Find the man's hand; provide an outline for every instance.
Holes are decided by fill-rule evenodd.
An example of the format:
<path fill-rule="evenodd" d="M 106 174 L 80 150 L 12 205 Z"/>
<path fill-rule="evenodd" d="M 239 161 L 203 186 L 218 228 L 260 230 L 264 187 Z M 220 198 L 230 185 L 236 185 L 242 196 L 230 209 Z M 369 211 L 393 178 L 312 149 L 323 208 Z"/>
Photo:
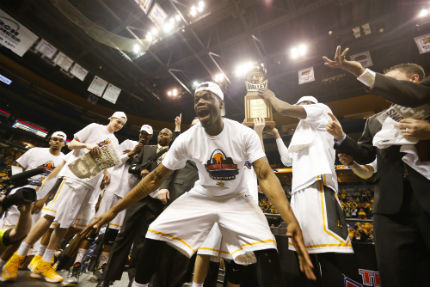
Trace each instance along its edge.
<path fill-rule="evenodd" d="M 349 155 L 347 154 L 339 153 L 338 156 L 340 162 L 344 165 L 350 166 L 353 162 L 353 158 Z"/>
<path fill-rule="evenodd" d="M 274 93 L 269 89 L 261 89 L 258 91 L 258 95 L 262 98 L 268 100 L 272 99 L 270 98 L 274 98 L 276 97 Z"/>
<path fill-rule="evenodd" d="M 421 140 L 429 140 L 430 138 L 430 124 L 428 121 L 424 120 L 419 120 L 411 118 L 405 118 L 400 121 L 396 126 L 398 129 L 399 127 L 401 134 L 407 138 L 411 138 Z"/>
<path fill-rule="evenodd" d="M 36 201 L 33 205 L 31 212 L 32 214 L 36 214 L 40 212 L 45 202 L 45 198 L 43 198 L 41 199 Z"/>
<path fill-rule="evenodd" d="M 165 204 L 170 200 L 170 194 L 168 189 L 163 189 L 159 190 L 159 191 L 157 196 L 159 200 Z"/>
<path fill-rule="evenodd" d="M 287 226 L 287 231 L 286 235 L 291 239 L 296 251 L 298 258 L 299 263 L 300 271 L 304 273 L 309 280 L 316 280 L 316 277 L 313 271 L 313 265 L 305 247 L 303 242 L 303 238 L 301 230 L 297 221 L 293 222 L 289 222 Z"/>
<path fill-rule="evenodd" d="M 102 181 L 100 185 L 100 188 L 103 189 L 108 185 L 110 184 L 111 177 L 109 173 L 107 172 L 106 171 L 103 177 Z"/>
<path fill-rule="evenodd" d="M 100 147 L 97 146 L 99 145 L 91 144 L 86 144 L 86 148 L 90 151 L 91 155 L 96 156 L 94 157 L 99 157 L 101 155 L 101 151 Z"/>
<path fill-rule="evenodd" d="M 327 125 L 326 128 L 327 132 L 328 132 L 337 140 L 342 140 L 345 136 L 341 125 L 337 118 L 331 113 L 328 113 L 331 119 Z"/>
<path fill-rule="evenodd" d="M 281 138 L 280 137 L 279 131 L 275 128 L 268 130 L 265 132 L 275 137 L 275 139 Z"/>
<path fill-rule="evenodd" d="M 324 56 L 322 58 L 324 61 L 324 65 L 325 65 L 331 68 L 338 68 L 346 71 L 349 72 L 357 77 L 361 75 L 365 70 L 365 68 L 359 62 L 355 61 L 350 61 L 346 60 L 346 56 L 349 51 L 349 48 L 346 48 L 342 53 L 341 51 L 341 47 L 342 46 L 338 45 L 335 53 L 334 60 L 330 60 L 328 57 Z"/>
<path fill-rule="evenodd" d="M 97 233 L 98 233 L 101 227 L 107 223 L 113 220 L 117 214 L 111 210 L 109 210 L 100 217 L 96 219 L 91 223 L 83 230 L 78 235 L 85 236 L 89 234 L 95 230 L 96 232 Z"/>
<path fill-rule="evenodd" d="M 261 117 L 257 117 L 259 118 L 254 118 L 254 130 L 258 133 L 256 134 L 262 135 L 262 133 L 265 127 L 265 118 Z"/>
<path fill-rule="evenodd" d="M 128 156 L 131 157 L 139 153 L 143 147 L 143 143 L 139 142 L 139 143 L 135 145 L 135 146 L 132 151 L 127 152 Z"/>
<path fill-rule="evenodd" d="M 181 130 L 182 114 L 181 112 L 179 115 L 175 117 L 175 127 L 174 131 L 180 132 Z"/>

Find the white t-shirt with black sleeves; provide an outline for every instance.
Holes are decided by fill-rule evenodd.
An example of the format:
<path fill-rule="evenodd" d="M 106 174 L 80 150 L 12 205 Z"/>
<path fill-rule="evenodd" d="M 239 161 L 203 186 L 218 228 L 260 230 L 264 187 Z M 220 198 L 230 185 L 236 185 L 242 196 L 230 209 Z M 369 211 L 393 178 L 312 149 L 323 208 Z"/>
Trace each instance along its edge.
<path fill-rule="evenodd" d="M 200 123 L 192 127 L 176 138 L 166 155 L 162 163 L 168 169 L 174 170 L 184 168 L 187 160 L 195 161 L 199 174 L 199 178 L 190 192 L 196 192 L 210 196 L 221 196 L 241 192 L 246 185 L 242 184 L 244 177 L 243 169 L 246 160 L 252 163 L 261 158 L 266 156 L 263 150 L 257 133 L 253 130 L 235 121 L 229 119 L 223 118 L 224 128 L 218 135 L 214 136 L 208 135 Z"/>

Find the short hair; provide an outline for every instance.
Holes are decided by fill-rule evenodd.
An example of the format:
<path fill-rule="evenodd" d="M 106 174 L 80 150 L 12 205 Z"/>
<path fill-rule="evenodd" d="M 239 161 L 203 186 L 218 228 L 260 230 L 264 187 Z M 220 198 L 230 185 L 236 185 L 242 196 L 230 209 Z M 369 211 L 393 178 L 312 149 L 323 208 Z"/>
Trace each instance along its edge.
<path fill-rule="evenodd" d="M 404 73 L 409 77 L 413 75 L 414 74 L 418 74 L 419 78 L 419 80 L 423 80 L 425 76 L 425 72 L 423 68 L 419 65 L 414 63 L 402 63 L 393 66 L 389 68 L 384 71 L 384 74 L 394 70 L 399 70 Z"/>

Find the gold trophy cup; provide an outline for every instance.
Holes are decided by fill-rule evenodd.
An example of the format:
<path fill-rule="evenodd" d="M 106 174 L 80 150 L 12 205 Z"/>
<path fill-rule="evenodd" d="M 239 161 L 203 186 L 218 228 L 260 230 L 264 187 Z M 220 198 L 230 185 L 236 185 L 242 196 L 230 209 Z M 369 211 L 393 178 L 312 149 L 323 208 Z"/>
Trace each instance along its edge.
<path fill-rule="evenodd" d="M 275 127 L 275 123 L 273 119 L 272 108 L 269 102 L 260 97 L 257 93 L 259 89 L 264 89 L 268 87 L 268 81 L 266 78 L 266 71 L 263 65 L 255 65 L 247 74 L 245 83 L 247 92 L 245 96 L 245 117 L 244 124 L 252 127 L 254 124 L 254 119 L 260 117 L 265 118 L 266 128 L 271 128 Z"/>

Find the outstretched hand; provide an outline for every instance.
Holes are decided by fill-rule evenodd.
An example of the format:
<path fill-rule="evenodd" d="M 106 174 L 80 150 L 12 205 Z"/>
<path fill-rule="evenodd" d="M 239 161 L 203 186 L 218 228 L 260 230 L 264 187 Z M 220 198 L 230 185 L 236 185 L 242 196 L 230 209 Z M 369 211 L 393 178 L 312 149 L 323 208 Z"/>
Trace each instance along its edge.
<path fill-rule="evenodd" d="M 328 123 L 326 127 L 327 132 L 331 134 L 335 139 L 336 140 L 341 140 L 344 138 L 345 134 L 340 123 L 336 117 L 331 113 L 328 113 L 328 114 L 331 119 Z"/>
<path fill-rule="evenodd" d="M 304 245 L 302 233 L 300 228 L 297 222 L 289 222 L 287 226 L 287 231 L 286 235 L 290 238 L 296 250 L 297 255 L 299 263 L 300 271 L 304 273 L 309 280 L 316 280 L 316 277 L 313 271 L 313 265 L 310 258 L 306 248 Z"/>
<path fill-rule="evenodd" d="M 347 48 L 343 51 L 341 51 L 341 47 L 339 44 L 336 49 L 334 59 L 332 60 L 325 56 L 321 57 L 324 61 L 324 65 L 329 67 L 332 68 L 338 68 L 346 71 L 351 73 L 357 77 L 361 75 L 365 70 L 365 69 L 361 64 L 360 62 L 356 61 L 350 61 L 346 59 L 346 57 L 349 51 L 349 48 Z"/>
<path fill-rule="evenodd" d="M 114 219 L 117 214 L 109 210 L 100 217 L 95 219 L 94 220 L 93 222 L 88 225 L 87 226 L 86 228 L 79 233 L 79 235 L 84 236 L 88 235 L 89 234 L 93 231 L 96 230 L 97 234 L 98 233 L 101 227 L 107 223 Z"/>

